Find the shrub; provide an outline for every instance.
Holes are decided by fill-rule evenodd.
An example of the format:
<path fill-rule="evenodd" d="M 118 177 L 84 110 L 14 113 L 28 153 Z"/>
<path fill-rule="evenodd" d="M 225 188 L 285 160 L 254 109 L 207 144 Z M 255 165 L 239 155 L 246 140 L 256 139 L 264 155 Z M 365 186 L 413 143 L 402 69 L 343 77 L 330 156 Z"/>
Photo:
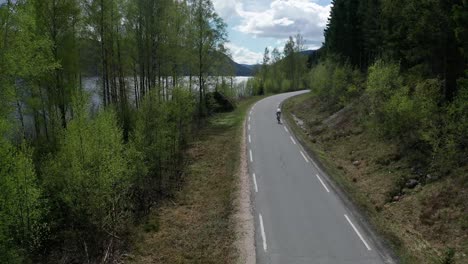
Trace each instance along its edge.
<path fill-rule="evenodd" d="M 281 82 L 281 91 L 284 92 L 290 91 L 292 88 L 292 83 L 291 81 L 287 79 L 283 79 Z"/>
<path fill-rule="evenodd" d="M 172 100 L 168 101 L 160 101 L 152 94 L 148 95 L 144 100 L 138 114 L 136 129 L 131 144 L 135 144 L 135 156 L 144 159 L 137 161 L 145 165 L 144 174 L 137 173 L 133 179 L 134 183 L 133 197 L 136 205 L 139 211 L 147 212 L 153 203 L 162 195 L 169 195 L 175 185 L 179 184 L 179 170 L 182 164 L 182 151 L 186 144 L 191 128 L 195 107 L 195 103 L 190 93 L 182 89 L 174 89 Z"/>
<path fill-rule="evenodd" d="M 41 201 L 41 189 L 38 187 L 36 175 L 31 157 L 31 150 L 25 146 L 18 149 L 12 145 L 2 137 L 0 137 L 0 241 L 0 263 L 22 263 L 27 253 L 34 251 L 39 247 L 42 240 L 41 231 L 45 230 L 41 222 L 45 210 L 45 206 L 43 201 Z"/>
<path fill-rule="evenodd" d="M 63 235 L 66 243 L 72 248 L 83 250 L 78 252 L 89 251 L 90 255 L 96 255 L 103 251 L 102 246 L 108 241 L 118 236 L 125 230 L 129 214 L 127 197 L 130 183 L 128 167 L 130 167 L 126 158 L 121 129 L 118 126 L 116 115 L 113 111 L 108 110 L 99 112 L 94 120 L 90 118 L 84 97 L 74 99 L 75 118 L 71 121 L 61 137 L 58 150 L 44 165 L 43 174 L 45 186 L 57 212 L 52 212 L 60 227 L 66 231 Z"/>
<path fill-rule="evenodd" d="M 384 123 L 386 118 L 383 105 L 387 103 L 396 92 L 403 87 L 403 80 L 399 73 L 399 65 L 392 63 L 387 63 L 379 59 L 375 64 L 370 67 L 369 70 L 366 87 L 366 93 L 369 99 L 370 114 L 377 123 Z"/>
<path fill-rule="evenodd" d="M 331 59 L 328 59 L 323 62 L 319 63 L 316 67 L 311 70 L 309 77 L 309 85 L 313 93 L 319 96 L 321 99 L 326 101 L 333 110 L 338 110 L 359 97 L 361 93 L 360 84 L 361 75 L 358 70 L 354 70 L 347 64 L 340 64 Z"/>

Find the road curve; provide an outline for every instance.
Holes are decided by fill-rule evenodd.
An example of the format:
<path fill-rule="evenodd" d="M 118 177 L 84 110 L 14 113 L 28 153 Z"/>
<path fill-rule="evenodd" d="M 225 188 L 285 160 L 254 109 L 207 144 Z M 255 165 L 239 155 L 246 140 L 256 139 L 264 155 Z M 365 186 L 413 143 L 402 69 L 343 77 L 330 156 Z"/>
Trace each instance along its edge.
<path fill-rule="evenodd" d="M 252 178 L 253 202 L 256 230 L 255 238 L 257 259 L 257 263 L 289 264 L 300 263 L 325 264 L 381 264 L 389 262 L 383 260 L 372 238 L 362 229 L 362 225 L 354 216 L 352 210 L 347 208 L 344 203 L 329 185 L 328 177 L 321 172 L 285 125 L 276 123 L 275 113 L 276 108 L 286 99 L 304 92 L 295 92 L 272 96 L 260 101 L 252 107 L 247 120 L 247 153 L 249 161 L 249 173 Z"/>

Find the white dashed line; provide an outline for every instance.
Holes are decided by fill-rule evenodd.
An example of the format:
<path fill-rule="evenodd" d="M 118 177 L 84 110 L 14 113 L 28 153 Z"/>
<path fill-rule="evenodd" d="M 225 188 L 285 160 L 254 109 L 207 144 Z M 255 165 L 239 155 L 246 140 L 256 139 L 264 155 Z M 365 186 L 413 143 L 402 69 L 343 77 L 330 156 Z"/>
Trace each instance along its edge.
<path fill-rule="evenodd" d="M 264 228 L 262 215 L 260 214 L 259 213 L 260 226 L 261 230 L 261 234 L 263 241 L 263 248 L 266 253 L 267 251 L 267 246 L 265 233 Z"/>
<path fill-rule="evenodd" d="M 301 154 L 307 163 L 309 163 L 309 161 L 305 155 L 301 150 L 300 152 Z"/>
<path fill-rule="evenodd" d="M 255 173 L 253 173 L 253 178 L 255 191 L 258 192 L 258 187 Z"/>
<path fill-rule="evenodd" d="M 249 134 L 248 137 L 249 143 L 251 143 L 251 136 Z"/>
<path fill-rule="evenodd" d="M 346 219 L 351 226 L 359 237 L 366 247 L 369 252 L 371 249 L 363 237 L 354 225 L 346 214 L 344 215 Z"/>
<path fill-rule="evenodd" d="M 318 174 L 316 174 L 317 177 L 327 192 L 330 193 L 329 189 L 327 187 Z"/>
<path fill-rule="evenodd" d="M 251 130 L 251 125 L 249 123 L 248 127 L 248 130 Z"/>
<path fill-rule="evenodd" d="M 251 121 L 251 117 L 249 115 L 248 121 L 250 122 Z"/>
<path fill-rule="evenodd" d="M 292 136 L 290 136 L 291 141 L 295 144 L 293 145 L 296 145 L 296 142 Z"/>
<path fill-rule="evenodd" d="M 250 155 L 250 162 L 253 162 L 253 159 L 252 150 L 249 151 Z"/>

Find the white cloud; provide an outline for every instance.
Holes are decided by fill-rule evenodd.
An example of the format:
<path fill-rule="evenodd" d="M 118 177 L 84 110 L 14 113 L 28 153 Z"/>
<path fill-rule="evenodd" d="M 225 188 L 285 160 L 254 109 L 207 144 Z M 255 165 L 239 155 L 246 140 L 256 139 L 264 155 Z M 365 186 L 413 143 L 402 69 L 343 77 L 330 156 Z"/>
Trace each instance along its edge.
<path fill-rule="evenodd" d="M 230 18 L 238 16 L 237 11 L 237 4 L 238 6 L 240 0 L 227 0 L 229 1 L 223 0 L 212 0 L 213 4 L 216 11 L 225 21 L 229 20 Z"/>
<path fill-rule="evenodd" d="M 323 40 L 323 31 L 326 25 L 329 16 L 331 5 L 322 6 L 309 0 L 274 0 L 267 9 L 260 11 L 252 11 L 244 9 L 244 4 L 240 2 L 236 4 L 236 12 L 241 18 L 241 24 L 234 28 L 240 32 L 253 35 L 257 37 L 263 37 L 279 39 L 284 39 L 292 35 L 299 33 L 303 35 L 307 43 L 321 43 Z"/>
<path fill-rule="evenodd" d="M 226 46 L 230 51 L 231 54 L 234 61 L 241 64 L 256 64 L 261 62 L 263 58 L 263 54 L 262 53 L 254 52 L 244 47 L 242 47 L 232 43 L 227 43 Z"/>

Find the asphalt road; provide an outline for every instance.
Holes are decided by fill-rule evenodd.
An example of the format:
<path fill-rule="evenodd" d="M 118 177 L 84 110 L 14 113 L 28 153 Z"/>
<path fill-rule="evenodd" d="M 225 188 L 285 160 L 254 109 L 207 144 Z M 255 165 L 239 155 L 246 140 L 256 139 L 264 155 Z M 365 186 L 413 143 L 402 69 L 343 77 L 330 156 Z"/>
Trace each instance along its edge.
<path fill-rule="evenodd" d="M 273 263 L 288 264 L 301 263 L 324 264 L 369 264 L 392 263 L 385 259 L 376 245 L 377 241 L 374 236 L 368 234 L 353 209 L 347 207 L 330 183 L 327 176 L 317 167 L 315 162 L 308 156 L 294 136 L 285 125 L 277 123 L 275 113 L 277 108 L 283 100 L 302 92 L 297 92 L 272 96 L 260 101 L 252 107 L 248 117 L 247 136 L 249 171 L 252 181 L 253 197 L 256 231 L 255 237 L 256 245 L 257 263 Z"/>

